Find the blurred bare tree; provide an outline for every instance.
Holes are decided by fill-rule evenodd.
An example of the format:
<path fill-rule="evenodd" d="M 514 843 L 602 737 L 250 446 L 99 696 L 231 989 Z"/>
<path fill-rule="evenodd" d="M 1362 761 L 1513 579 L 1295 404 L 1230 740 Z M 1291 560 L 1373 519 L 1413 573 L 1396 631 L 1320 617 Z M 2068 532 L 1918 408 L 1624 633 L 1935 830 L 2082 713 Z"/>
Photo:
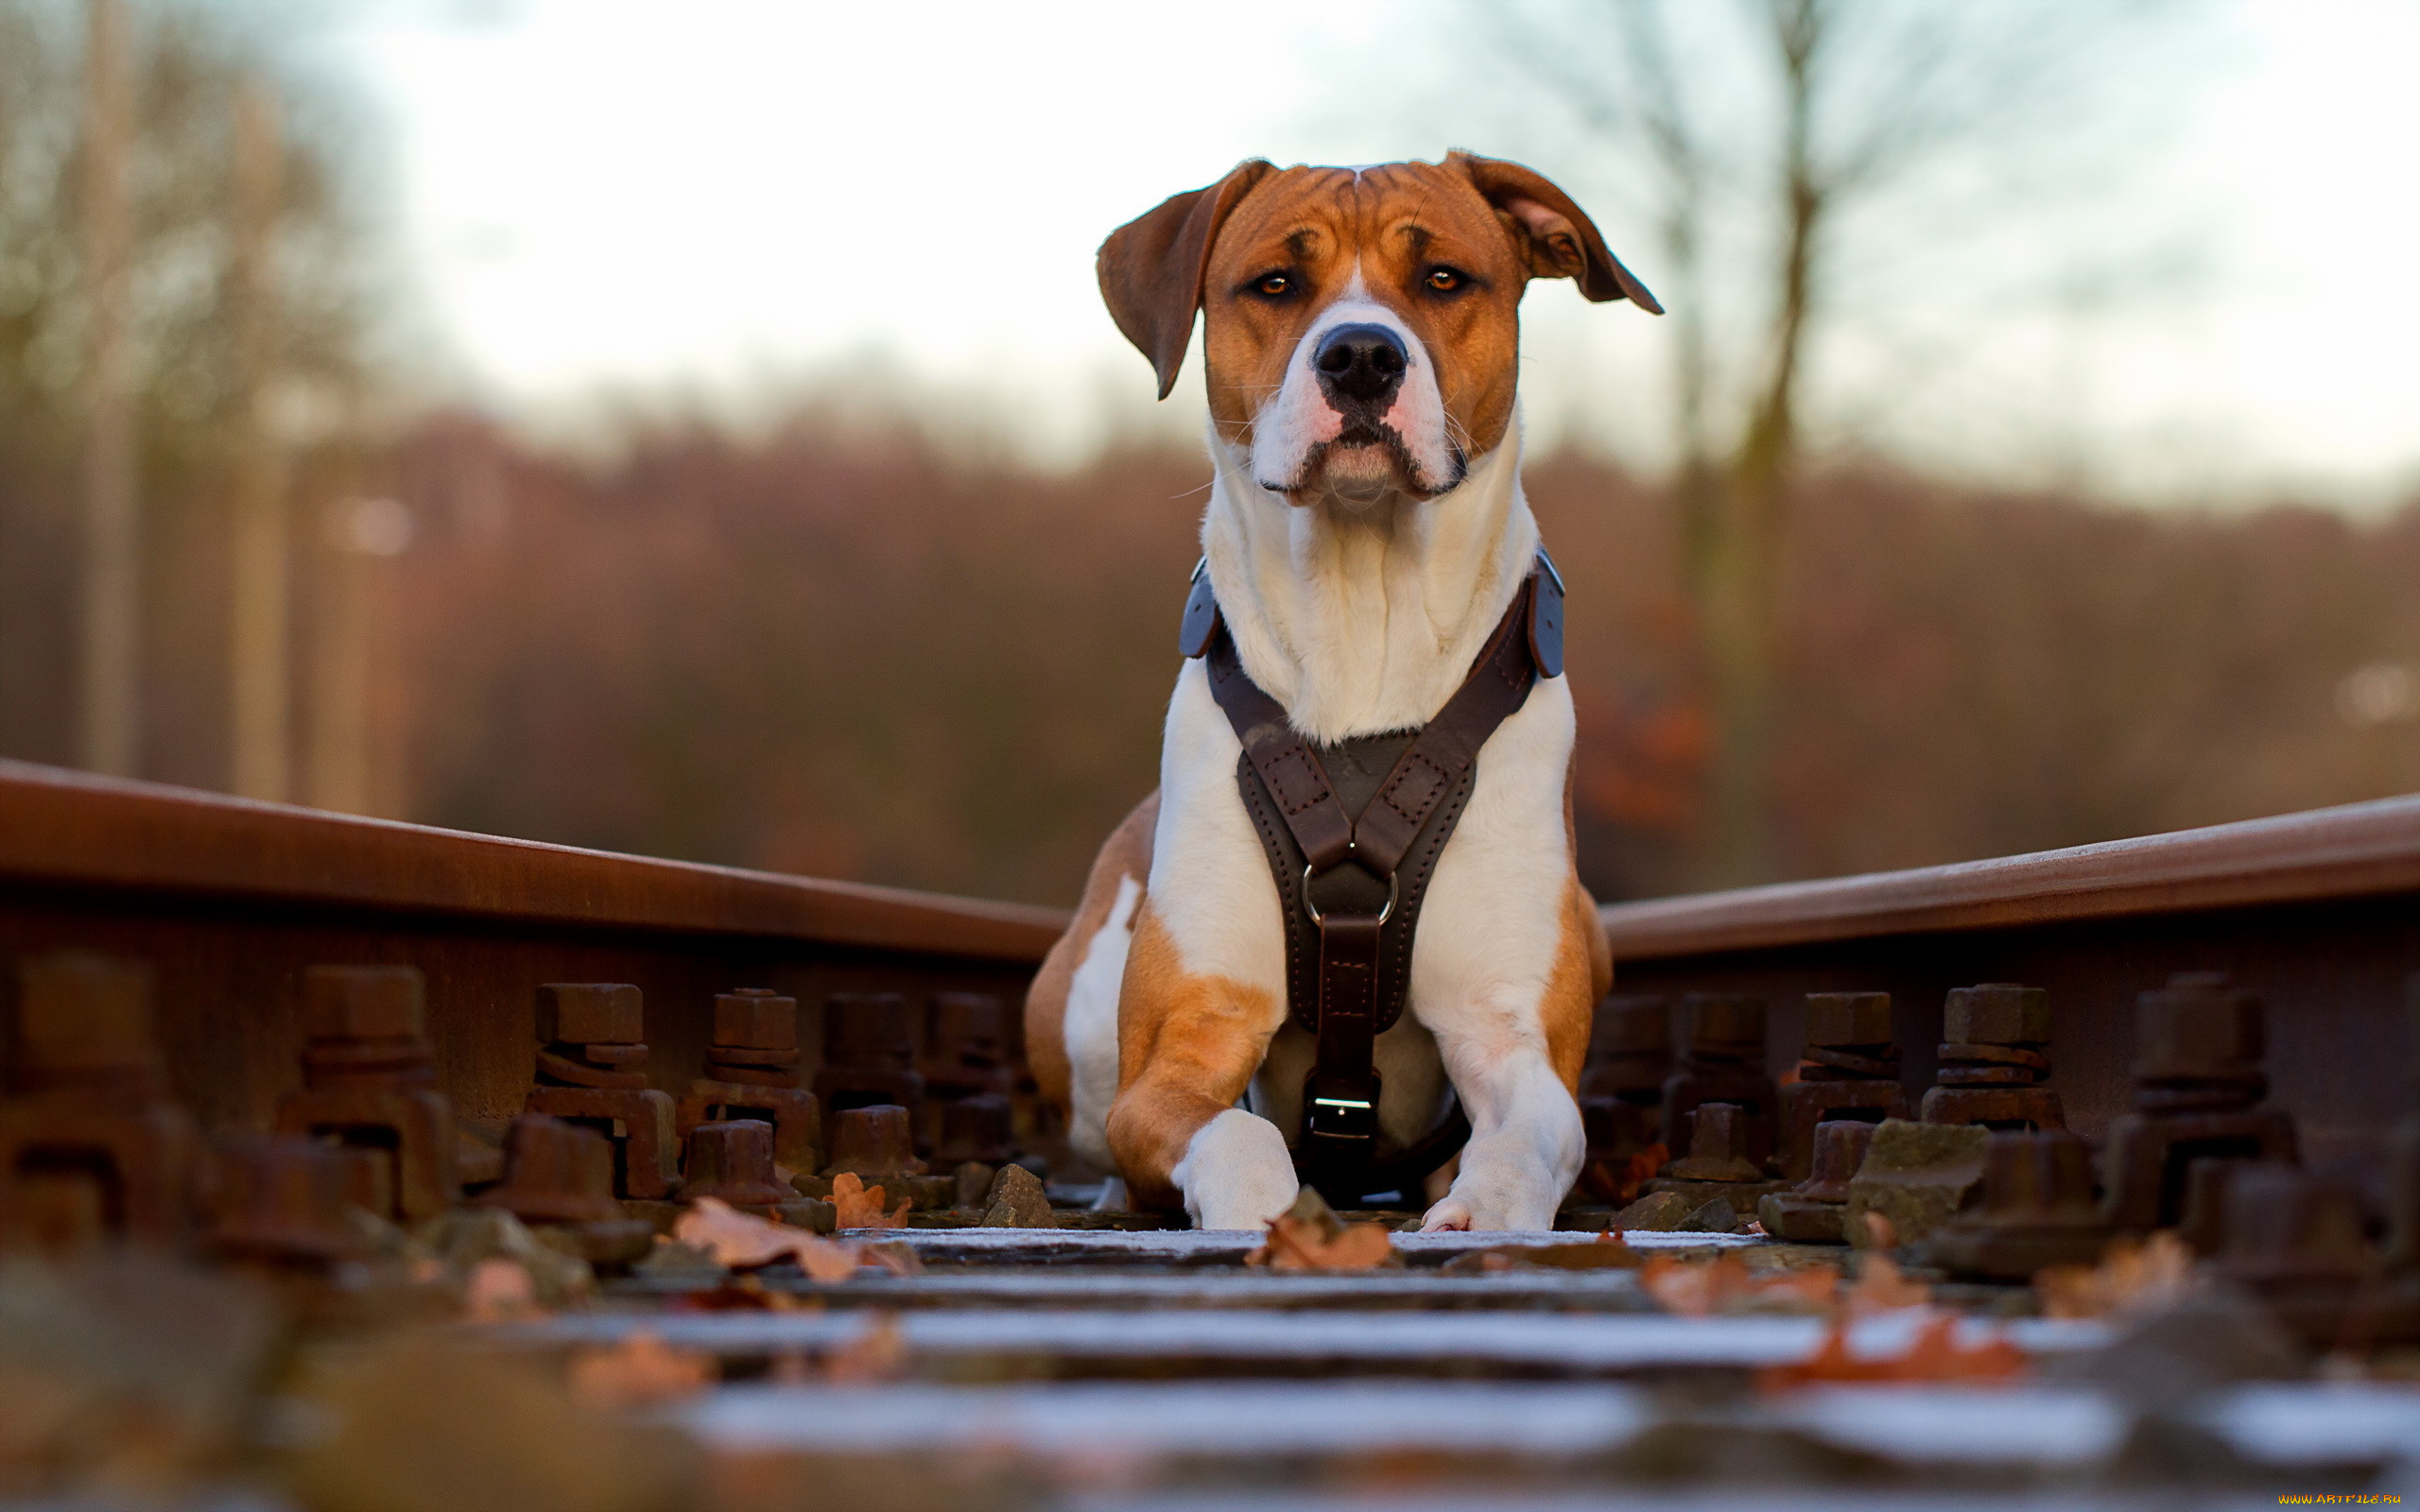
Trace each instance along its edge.
<path fill-rule="evenodd" d="M 1662 257 L 1652 279 L 1673 314 L 1670 348 L 1678 541 L 1714 717 L 1702 883 L 1729 885 L 1772 880 L 1783 867 L 1773 784 L 1789 498 L 1805 445 L 1809 352 L 1841 308 L 1839 273 L 1873 249 L 1876 207 L 1948 171 L 2001 188 L 2084 125 L 2114 44 L 2153 9 L 2091 0 L 2013 0 L 1957 5 L 1893 0 L 1617 0 L 1490 10 L 1499 49 L 1522 85 L 1558 102 L 1593 152 L 1631 170 L 1613 178 L 1640 187 Z M 2026 196 L 1985 198 L 2004 217 L 2035 213 Z M 1721 250 L 1744 222 L 1754 244 L 1727 264 Z"/>
<path fill-rule="evenodd" d="M 96 0 L 88 9 L 42 0 L 0 0 L 0 752 L 224 786 L 230 771 L 230 513 L 239 491 L 252 499 L 252 557 L 294 551 L 282 524 L 294 496 L 263 460 L 263 430 L 282 452 L 300 454 L 341 441 L 372 388 L 373 243 L 356 199 L 358 143 L 337 94 L 298 64 L 260 12 L 223 7 Z M 289 126 L 272 190 L 263 190 L 262 107 L 238 104 L 277 94 Z M 250 176 L 239 167 L 239 119 L 253 121 Z M 82 503 L 103 503 L 98 530 L 79 528 Z M 98 695 L 80 686 L 90 669 L 102 673 Z M 257 632 L 280 659 L 294 651 Z M 273 286 L 277 318 L 261 315 Z M 91 667 L 95 643 L 111 665 Z"/>

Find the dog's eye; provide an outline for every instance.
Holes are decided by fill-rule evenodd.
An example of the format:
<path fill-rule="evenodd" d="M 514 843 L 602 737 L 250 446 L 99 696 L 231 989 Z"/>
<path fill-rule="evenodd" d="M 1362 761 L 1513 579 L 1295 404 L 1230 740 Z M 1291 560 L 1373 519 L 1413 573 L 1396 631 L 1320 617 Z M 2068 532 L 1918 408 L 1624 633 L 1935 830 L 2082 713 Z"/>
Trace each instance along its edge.
<path fill-rule="evenodd" d="M 1267 298 L 1281 298 L 1292 292 L 1294 287 L 1294 281 L 1290 274 L 1281 272 L 1271 272 L 1261 276 L 1253 283 L 1253 291 Z"/>
<path fill-rule="evenodd" d="M 1425 280 L 1426 286 L 1434 291 L 1447 293 L 1458 291 L 1467 283 L 1466 276 L 1458 269 L 1442 266 L 1431 269 Z"/>

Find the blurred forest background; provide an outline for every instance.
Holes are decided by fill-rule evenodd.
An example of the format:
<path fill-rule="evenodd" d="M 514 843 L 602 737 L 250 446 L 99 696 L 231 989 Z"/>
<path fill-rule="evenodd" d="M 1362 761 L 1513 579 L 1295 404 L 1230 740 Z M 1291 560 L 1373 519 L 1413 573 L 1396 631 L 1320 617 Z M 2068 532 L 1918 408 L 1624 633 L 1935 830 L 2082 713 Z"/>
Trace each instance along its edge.
<path fill-rule="evenodd" d="M 1045 902 L 1070 902 L 1099 837 L 1150 785 L 1207 467 L 1198 444 L 1136 426 L 1071 459 L 1038 460 L 989 422 L 907 390 L 874 401 L 829 382 L 756 398 L 746 420 L 669 400 L 601 411 L 574 447 L 400 379 L 386 334 L 396 293 L 354 174 L 362 130 L 332 83 L 214 8 L 0 1 L 0 755 L 544 840 Z M 1976 477 L 1809 425 L 1804 346 L 1843 314 L 1833 270 L 1855 258 L 1860 207 L 1926 171 L 1927 153 L 2007 139 L 2075 103 L 2109 24 L 2075 8 L 1996 6 L 1992 29 L 1921 21 L 1961 9 L 1777 0 L 1738 7 L 1741 51 L 1776 104 L 1769 132 L 1745 144 L 1687 97 L 1668 6 L 1527 10 L 1490 34 L 1507 67 L 1567 108 L 1569 140 L 1639 164 L 1636 215 L 1661 240 L 1634 259 L 1673 310 L 1671 441 L 1652 466 L 1564 431 L 1530 458 L 1530 492 L 1569 585 L 1582 874 L 1602 899 L 1979 857 L 2333 804 L 2420 788 L 2420 507 L 2349 514 L 2319 499 L 2204 510 L 2114 504 L 2068 483 Z M 1770 232 L 1726 273 L 1713 242 L 1752 198 Z M 1926 87 L 1876 90 L 1897 69 Z"/>

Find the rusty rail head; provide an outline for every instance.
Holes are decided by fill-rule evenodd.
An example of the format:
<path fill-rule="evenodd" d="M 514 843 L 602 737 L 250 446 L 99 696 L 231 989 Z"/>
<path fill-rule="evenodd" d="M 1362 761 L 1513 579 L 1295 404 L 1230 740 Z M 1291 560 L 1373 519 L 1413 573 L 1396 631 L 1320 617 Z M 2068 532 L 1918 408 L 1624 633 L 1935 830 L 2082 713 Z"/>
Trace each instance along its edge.
<path fill-rule="evenodd" d="M 327 813 L 0 760 L 0 883 L 356 907 L 376 911 L 620 930 L 812 939 L 821 943 L 1013 963 L 1038 963 L 1068 920 L 1061 910 L 603 852 Z"/>
<path fill-rule="evenodd" d="M 1703 955 L 1873 936 L 1961 931 L 2420 891 L 2420 795 L 2250 821 L 1984 861 L 1606 905 L 1601 912 L 1617 960 Z"/>

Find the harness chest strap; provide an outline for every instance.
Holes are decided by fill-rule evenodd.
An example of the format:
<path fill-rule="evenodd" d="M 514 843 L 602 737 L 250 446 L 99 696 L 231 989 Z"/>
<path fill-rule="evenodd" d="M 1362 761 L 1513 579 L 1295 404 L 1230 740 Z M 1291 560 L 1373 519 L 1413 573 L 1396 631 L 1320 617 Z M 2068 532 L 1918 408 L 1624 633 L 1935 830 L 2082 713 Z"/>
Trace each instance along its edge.
<path fill-rule="evenodd" d="M 1305 1090 L 1305 1120 L 1296 1157 L 1316 1183 L 1350 1194 L 1355 1181 L 1374 1176 L 1379 1079 L 1374 1066 L 1374 1040 L 1398 1021 L 1407 995 L 1411 935 L 1435 857 L 1460 817 L 1481 747 L 1501 722 L 1521 707 L 1536 679 L 1562 672 L 1562 582 L 1543 551 L 1460 687 L 1435 718 L 1415 732 L 1357 815 L 1348 812 L 1318 747 L 1293 729 L 1283 708 L 1245 674 L 1203 567 L 1197 567 L 1180 644 L 1187 658 L 1204 657 L 1213 693 L 1244 747 L 1237 778 L 1256 821 L 1271 810 L 1302 857 L 1300 878 L 1289 875 L 1296 863 L 1270 823 L 1258 823 L 1288 914 L 1288 951 L 1305 920 L 1316 935 L 1316 965 L 1288 974 L 1288 1016 L 1316 1038 L 1316 1060 Z M 1318 908 L 1309 884 L 1348 862 L 1386 886 L 1386 902 L 1374 912 Z M 1451 1155 L 1469 1132 L 1457 1108 L 1447 1127 L 1387 1163 L 1413 1181 Z M 1381 971 L 1392 919 L 1398 935 L 1395 971 Z M 1426 832 L 1420 863 L 1406 871 L 1404 862 Z"/>

